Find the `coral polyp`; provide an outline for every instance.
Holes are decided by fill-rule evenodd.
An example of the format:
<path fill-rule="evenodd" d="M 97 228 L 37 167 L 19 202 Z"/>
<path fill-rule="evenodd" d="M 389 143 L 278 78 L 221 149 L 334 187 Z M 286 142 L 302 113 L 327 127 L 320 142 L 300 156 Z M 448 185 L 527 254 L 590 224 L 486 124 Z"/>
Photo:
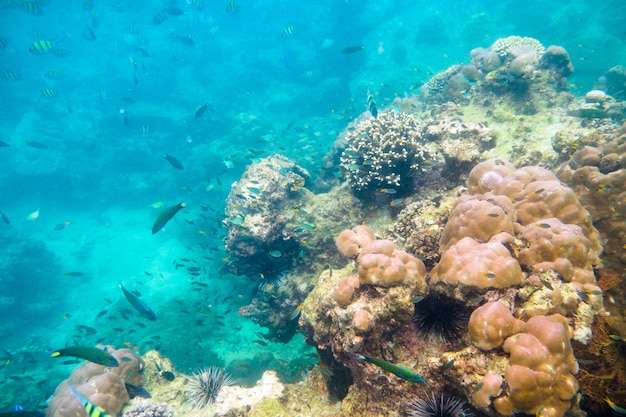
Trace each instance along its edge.
<path fill-rule="evenodd" d="M 466 305 L 462 302 L 439 292 L 432 292 L 421 300 L 415 303 L 414 318 L 418 331 L 428 338 L 430 341 L 441 342 L 454 342 L 460 339 L 464 329 L 466 328 L 469 315 L 469 311 Z"/>
<path fill-rule="evenodd" d="M 408 404 L 407 415 L 411 417 L 471 417 L 474 415 L 465 408 L 466 403 L 462 400 L 457 398 L 444 396 L 442 393 L 438 399 L 433 392 L 431 395 L 424 398 L 417 398 L 412 402 Z"/>
<path fill-rule="evenodd" d="M 221 389 L 225 386 L 233 385 L 234 382 L 232 378 L 223 368 L 213 366 L 194 373 L 188 380 L 186 391 L 188 400 L 192 405 L 194 410 L 198 410 L 206 407 L 214 403 Z"/>

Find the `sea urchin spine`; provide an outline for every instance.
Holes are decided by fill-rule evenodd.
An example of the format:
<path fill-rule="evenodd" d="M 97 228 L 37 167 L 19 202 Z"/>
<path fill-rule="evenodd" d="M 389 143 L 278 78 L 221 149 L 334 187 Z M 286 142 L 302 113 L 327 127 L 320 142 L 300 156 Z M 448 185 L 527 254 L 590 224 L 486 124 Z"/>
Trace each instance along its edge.
<path fill-rule="evenodd" d="M 189 402 L 192 404 L 194 410 L 198 410 L 206 407 L 214 403 L 222 387 L 234 384 L 232 377 L 222 368 L 213 366 L 194 373 L 188 380 L 186 391 Z"/>

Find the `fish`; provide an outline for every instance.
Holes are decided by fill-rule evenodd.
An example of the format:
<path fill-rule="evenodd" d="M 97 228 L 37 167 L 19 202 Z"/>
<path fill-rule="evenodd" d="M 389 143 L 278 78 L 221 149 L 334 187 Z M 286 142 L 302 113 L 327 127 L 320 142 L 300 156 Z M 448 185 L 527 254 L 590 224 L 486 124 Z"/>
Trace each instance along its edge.
<path fill-rule="evenodd" d="M 581 109 L 570 110 L 566 112 L 567 117 L 568 116 L 582 118 L 610 118 L 609 114 L 605 111 L 601 109 L 593 108 L 579 108 Z"/>
<path fill-rule="evenodd" d="M 155 14 L 152 20 L 152 23 L 155 25 L 159 25 L 163 23 L 166 19 L 167 18 L 167 14 L 163 9 Z"/>
<path fill-rule="evenodd" d="M 282 31 L 282 37 L 290 37 L 295 31 L 295 30 L 294 26 L 290 26 L 292 25 L 288 26 Z"/>
<path fill-rule="evenodd" d="M 84 274 L 83 272 L 75 271 L 67 271 L 62 273 L 64 274 L 62 275 L 67 276 L 76 277 L 80 277 L 84 276 Z"/>
<path fill-rule="evenodd" d="M 239 3 L 235 1 L 231 1 L 227 3 L 226 8 L 226 12 L 229 14 L 235 14 L 239 12 L 240 8 Z"/>
<path fill-rule="evenodd" d="M 37 219 L 40 215 L 40 209 L 37 209 L 37 210 L 27 215 L 26 218 L 29 221 L 33 221 Z"/>
<path fill-rule="evenodd" d="M 149 205 L 151 207 L 155 209 L 162 208 L 164 206 L 164 202 L 160 201 L 157 201 Z"/>
<path fill-rule="evenodd" d="M 396 194 L 397 192 L 397 190 L 396 189 L 388 188 L 383 188 L 379 190 L 380 192 L 388 194 Z"/>
<path fill-rule="evenodd" d="M 292 320 L 294 320 L 300 316 L 302 308 L 303 308 L 303 303 L 300 303 L 294 310 L 291 314 L 289 318 L 290 322 Z"/>
<path fill-rule="evenodd" d="M 28 141 L 24 143 L 30 147 L 43 150 L 48 150 L 48 146 L 40 142 L 34 141 Z"/>
<path fill-rule="evenodd" d="M 177 7 L 171 6 L 169 7 L 167 7 L 163 10 L 166 12 L 171 16 L 177 17 L 185 14 L 183 10 Z"/>
<path fill-rule="evenodd" d="M 83 359 L 93 363 L 109 367 L 118 367 L 119 363 L 115 357 L 108 352 L 106 348 L 102 349 L 96 347 L 82 346 L 72 346 L 55 351 L 51 355 L 51 357 L 64 357 L 68 356 Z"/>
<path fill-rule="evenodd" d="M 154 130 L 151 126 L 147 125 L 144 125 L 138 128 L 138 132 L 141 134 L 149 134 L 154 132 Z"/>
<path fill-rule="evenodd" d="M 0 141 L 0 147 L 10 147 L 10 144 L 7 143 L 3 141 Z"/>
<path fill-rule="evenodd" d="M 130 399 L 132 399 L 136 397 L 145 398 L 151 398 L 151 394 L 145 389 L 141 386 L 137 386 L 129 384 L 130 383 L 125 383 L 125 386 Z"/>
<path fill-rule="evenodd" d="M 1 76 L 3 80 L 10 81 L 17 81 L 22 78 L 21 77 L 21 76 L 18 72 L 10 70 L 2 70 L 1 72 Z"/>
<path fill-rule="evenodd" d="M 59 223 L 54 227 L 54 231 L 59 231 L 64 229 L 68 226 L 70 225 L 70 221 L 65 221 L 60 223 Z"/>
<path fill-rule="evenodd" d="M 157 321 L 157 317 L 154 311 L 135 295 L 131 292 L 128 291 L 124 288 L 122 283 L 120 283 L 119 287 L 122 291 L 124 295 L 131 305 L 143 316 L 152 321 Z"/>
<path fill-rule="evenodd" d="M 10 224 L 10 221 L 8 217 L 4 213 L 0 211 L 0 217 L 4 223 L 9 224 Z"/>
<path fill-rule="evenodd" d="M 360 51 L 364 49 L 365 48 L 361 45 L 358 45 L 354 46 L 349 46 L 342 49 L 341 52 L 343 54 L 352 54 Z"/>
<path fill-rule="evenodd" d="M 182 164 L 176 157 L 169 155 L 165 154 L 164 159 L 168 161 L 170 165 L 176 169 L 180 170 L 184 170 L 184 166 Z"/>
<path fill-rule="evenodd" d="M 268 253 L 270 257 L 278 258 L 282 256 L 282 252 L 279 250 L 273 250 Z"/>
<path fill-rule="evenodd" d="M 107 413 L 104 409 L 97 405 L 91 402 L 83 395 L 77 391 L 77 390 L 71 382 L 69 382 L 68 385 L 71 391 L 76 398 L 80 401 L 83 406 L 88 417 L 112 417 L 112 415 Z"/>
<path fill-rule="evenodd" d="M 57 93 L 55 89 L 53 88 L 46 88 L 42 90 L 41 91 L 41 96 L 45 98 L 52 98 L 56 97 Z"/>
<path fill-rule="evenodd" d="M 182 202 L 178 204 L 170 207 L 168 207 L 161 211 L 154 223 L 152 229 L 152 233 L 153 235 L 160 231 L 180 210 L 186 207 L 186 203 Z"/>
<path fill-rule="evenodd" d="M 29 48 L 29 52 L 35 55 L 42 55 L 52 51 L 56 48 L 55 42 L 48 40 L 37 40 L 32 42 Z"/>
<path fill-rule="evenodd" d="M 201 117 L 206 111 L 208 108 L 208 103 L 205 103 L 205 104 L 199 107 L 196 111 L 194 115 L 194 118 L 197 119 Z"/>
<path fill-rule="evenodd" d="M 367 108 L 370 112 L 373 117 L 376 118 L 378 113 L 376 106 L 376 103 L 373 95 L 368 88 L 367 95 Z"/>
<path fill-rule="evenodd" d="M 408 369 L 379 358 L 374 357 L 355 352 L 353 355 L 354 359 L 363 362 L 368 362 L 373 364 L 388 372 L 392 373 L 397 376 L 407 381 L 420 384 L 426 384 L 426 382 L 421 376 L 414 372 Z"/>
<path fill-rule="evenodd" d="M 626 409 L 615 404 L 609 397 L 605 397 L 604 399 L 605 401 L 613 411 L 620 415 L 626 415 Z"/>
<path fill-rule="evenodd" d="M 36 16 L 40 16 L 44 14 L 43 10 L 41 8 L 37 3 L 29 1 L 22 1 L 21 4 L 22 9 L 28 13 L 29 14 Z"/>

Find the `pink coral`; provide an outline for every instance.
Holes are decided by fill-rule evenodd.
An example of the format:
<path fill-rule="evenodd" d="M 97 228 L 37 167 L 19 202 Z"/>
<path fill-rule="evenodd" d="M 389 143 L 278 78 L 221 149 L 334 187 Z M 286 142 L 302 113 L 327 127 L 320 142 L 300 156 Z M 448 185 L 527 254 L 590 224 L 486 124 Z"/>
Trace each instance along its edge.
<path fill-rule="evenodd" d="M 343 279 L 337 283 L 333 289 L 333 296 L 336 302 L 342 307 L 346 307 L 352 302 L 355 292 L 359 288 L 360 284 L 358 276 L 352 275 L 348 277 Z"/>
<path fill-rule="evenodd" d="M 395 249 L 393 242 L 386 240 L 377 240 L 371 242 L 363 248 L 357 260 L 358 266 L 358 273 L 361 284 L 367 284 L 388 287 L 403 281 L 412 282 L 416 282 L 419 287 L 425 287 L 424 280 L 426 273 L 424 264 L 418 259 L 404 251 Z"/>
<path fill-rule="evenodd" d="M 366 226 L 362 225 L 359 225 L 351 229 L 346 229 L 340 233 L 336 240 L 336 244 L 337 248 L 342 255 L 348 258 L 354 258 L 359 254 L 360 250 L 370 242 L 376 239 L 372 230 Z"/>

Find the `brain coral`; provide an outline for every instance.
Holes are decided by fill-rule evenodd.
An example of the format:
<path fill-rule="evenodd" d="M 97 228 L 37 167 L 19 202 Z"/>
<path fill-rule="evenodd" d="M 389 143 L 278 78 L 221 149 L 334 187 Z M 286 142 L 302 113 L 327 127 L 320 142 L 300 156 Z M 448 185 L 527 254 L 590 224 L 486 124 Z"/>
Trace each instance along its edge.
<path fill-rule="evenodd" d="M 386 193 L 406 192 L 411 191 L 409 186 L 416 173 L 421 171 L 429 164 L 432 157 L 424 142 L 418 121 L 411 115 L 404 113 L 387 112 L 379 114 L 377 118 L 373 118 L 361 121 L 354 130 L 348 133 L 345 138 L 347 145 L 341 156 L 340 166 L 342 171 L 353 191 L 362 192 L 378 190 Z"/>

